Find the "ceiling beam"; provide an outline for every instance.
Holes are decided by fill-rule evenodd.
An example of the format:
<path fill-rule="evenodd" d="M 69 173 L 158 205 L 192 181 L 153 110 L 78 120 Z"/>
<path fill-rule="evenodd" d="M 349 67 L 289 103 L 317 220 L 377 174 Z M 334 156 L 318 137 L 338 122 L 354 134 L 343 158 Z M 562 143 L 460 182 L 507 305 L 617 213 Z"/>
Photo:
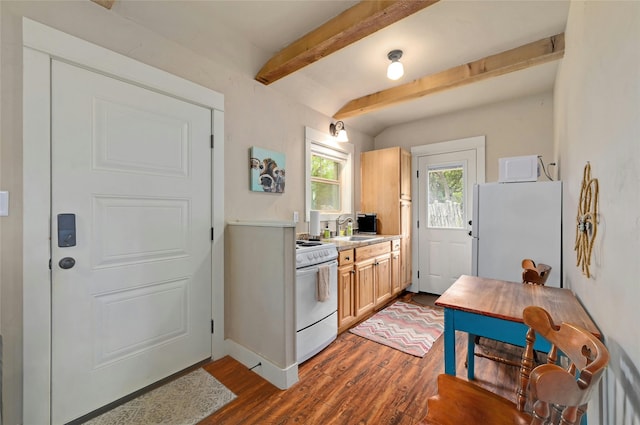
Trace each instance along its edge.
<path fill-rule="evenodd" d="M 334 115 L 334 119 L 344 119 L 361 115 L 385 108 L 399 103 L 419 98 L 431 94 L 487 79 L 559 59 L 563 57 L 565 45 L 563 32 L 525 45 L 458 66 L 449 69 L 435 74 L 429 75 L 405 84 L 358 98 L 350 101 Z"/>
<path fill-rule="evenodd" d="M 90 0 L 97 4 L 106 8 L 107 9 L 111 9 L 113 5 L 115 2 L 115 0 Z"/>
<path fill-rule="evenodd" d="M 386 1 L 376 0 L 365 0 L 348 9 L 300 38 L 269 59 L 256 76 L 256 80 L 268 85 L 292 73 L 373 33 L 439 1 L 437 0 L 390 0 Z"/>

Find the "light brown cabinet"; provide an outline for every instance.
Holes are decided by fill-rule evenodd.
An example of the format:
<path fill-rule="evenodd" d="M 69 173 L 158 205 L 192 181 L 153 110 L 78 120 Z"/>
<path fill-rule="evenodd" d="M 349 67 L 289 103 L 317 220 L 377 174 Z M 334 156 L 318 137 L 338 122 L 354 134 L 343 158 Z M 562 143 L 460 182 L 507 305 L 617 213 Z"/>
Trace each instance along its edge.
<path fill-rule="evenodd" d="M 396 234 L 401 234 L 399 259 L 400 265 L 400 291 L 410 285 L 412 280 L 411 259 L 411 211 L 412 207 L 411 198 L 411 156 L 409 152 L 398 147 L 383 149 L 361 153 L 361 211 L 377 213 L 378 225 L 378 233 L 387 235 Z"/>
<path fill-rule="evenodd" d="M 400 292 L 403 289 L 401 285 L 401 275 L 400 252 L 400 240 L 392 240 L 391 265 L 391 286 L 392 296 L 394 296 Z"/>
<path fill-rule="evenodd" d="M 392 268 L 393 268 L 391 247 L 393 242 L 388 241 L 341 251 L 339 256 L 338 277 L 339 290 L 338 295 L 338 331 L 343 332 L 356 322 L 366 317 L 390 300 L 393 295 L 393 287 Z"/>
<path fill-rule="evenodd" d="M 354 284 L 355 280 L 354 259 L 354 249 L 341 251 L 339 256 L 338 277 L 338 322 L 339 332 L 342 332 L 350 327 L 356 321 L 357 317 L 355 310 L 355 303 Z"/>
<path fill-rule="evenodd" d="M 375 306 L 374 280 L 375 278 L 375 258 L 370 258 L 365 260 L 359 261 L 354 265 L 355 275 L 355 312 L 357 317 L 361 317 L 372 312 Z"/>

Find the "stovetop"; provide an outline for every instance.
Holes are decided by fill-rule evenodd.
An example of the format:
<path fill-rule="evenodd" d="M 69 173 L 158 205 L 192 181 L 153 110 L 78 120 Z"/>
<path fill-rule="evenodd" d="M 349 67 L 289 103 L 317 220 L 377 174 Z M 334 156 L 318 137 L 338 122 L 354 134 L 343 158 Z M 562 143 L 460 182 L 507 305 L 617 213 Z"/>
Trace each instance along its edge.
<path fill-rule="evenodd" d="M 296 249 L 304 248 L 307 247 L 318 246 L 323 244 L 322 242 L 318 241 L 296 240 Z"/>

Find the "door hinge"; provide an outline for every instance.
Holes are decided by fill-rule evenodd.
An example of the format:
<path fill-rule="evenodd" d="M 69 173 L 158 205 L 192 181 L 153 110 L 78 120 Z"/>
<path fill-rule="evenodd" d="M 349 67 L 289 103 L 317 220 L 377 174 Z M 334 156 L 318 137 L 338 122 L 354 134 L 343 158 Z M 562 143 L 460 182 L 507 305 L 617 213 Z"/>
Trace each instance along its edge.
<path fill-rule="evenodd" d="M 49 262 L 48 265 L 50 271 L 52 268 L 52 261 L 53 260 L 49 259 Z"/>
<path fill-rule="evenodd" d="M 214 321 L 212 318 L 211 323 L 211 334 L 214 334 Z"/>
<path fill-rule="evenodd" d="M 212 133 L 210 136 L 210 146 L 212 150 L 214 147 L 214 136 Z"/>
<path fill-rule="evenodd" d="M 418 269 L 417 273 L 417 277 L 419 280 L 420 276 L 420 273 Z"/>
<path fill-rule="evenodd" d="M 419 179 L 419 170 L 417 170 L 416 173 L 416 178 Z"/>
<path fill-rule="evenodd" d="M 416 222 L 417 224 L 417 228 L 419 228 L 420 224 L 418 219 Z"/>
<path fill-rule="evenodd" d="M 214 229 L 212 226 L 211 231 L 211 241 L 215 240 L 214 239 Z"/>

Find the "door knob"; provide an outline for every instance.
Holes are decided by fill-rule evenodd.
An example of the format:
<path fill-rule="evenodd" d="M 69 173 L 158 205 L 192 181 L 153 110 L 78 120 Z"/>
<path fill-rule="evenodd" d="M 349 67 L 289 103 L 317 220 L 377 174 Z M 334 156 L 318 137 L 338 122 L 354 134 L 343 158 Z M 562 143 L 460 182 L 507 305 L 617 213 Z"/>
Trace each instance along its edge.
<path fill-rule="evenodd" d="M 65 269 L 69 269 L 75 266 L 75 259 L 70 257 L 63 257 L 59 262 L 59 264 L 60 268 Z"/>
<path fill-rule="evenodd" d="M 469 231 L 468 234 L 470 236 L 472 236 L 472 231 Z"/>

